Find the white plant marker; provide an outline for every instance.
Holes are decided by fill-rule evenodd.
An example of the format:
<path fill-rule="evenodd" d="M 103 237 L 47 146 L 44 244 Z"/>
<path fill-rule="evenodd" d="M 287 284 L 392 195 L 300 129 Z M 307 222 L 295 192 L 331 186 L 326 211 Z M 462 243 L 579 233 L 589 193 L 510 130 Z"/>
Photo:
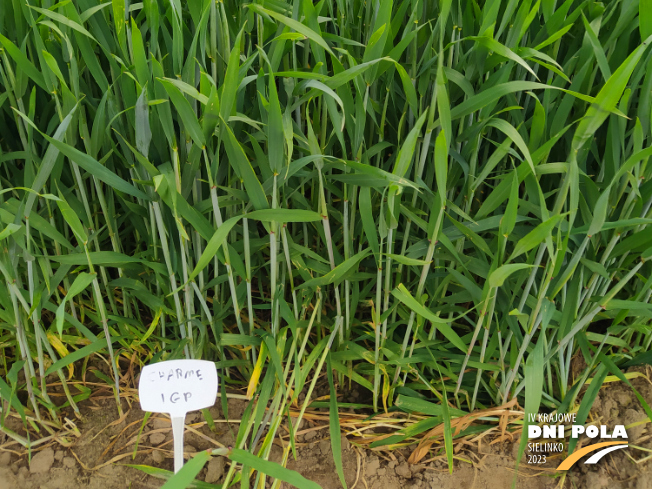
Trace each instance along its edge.
<path fill-rule="evenodd" d="M 217 371 L 213 362 L 202 360 L 181 359 L 161 362 L 145 366 L 142 371 L 139 382 L 139 396 L 142 410 L 159 413 L 168 413 L 171 418 L 174 448 L 174 469 L 175 473 L 179 471 L 183 465 L 183 442 L 185 418 L 187 412 L 203 409 L 213 406 L 216 400 L 218 385 Z"/>

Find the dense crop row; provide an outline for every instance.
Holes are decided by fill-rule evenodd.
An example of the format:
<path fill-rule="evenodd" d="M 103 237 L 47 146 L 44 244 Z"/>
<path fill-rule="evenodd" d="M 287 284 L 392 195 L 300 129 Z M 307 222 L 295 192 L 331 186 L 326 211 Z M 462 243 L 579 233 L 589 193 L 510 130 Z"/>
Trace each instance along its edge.
<path fill-rule="evenodd" d="M 301 392 L 308 393 L 301 415 L 321 374 L 329 373 L 332 409 L 337 409 L 336 389 L 357 384 L 366 401 L 346 407 L 424 412 L 447 422 L 462 411 L 502 404 L 517 396 L 526 410 L 571 408 L 588 376 L 594 379 L 592 395 L 608 373 L 619 375 L 624 364 L 649 361 L 652 235 L 651 184 L 652 6 L 649 1 L 356 0 L 221 2 L 198 0 L 94 1 L 0 0 L 0 209 L 1 229 L 0 339 L 7 382 L 0 381 L 4 414 L 9 406 L 34 420 L 59 418 L 46 389 L 46 375 L 56 372 L 65 387 L 68 365 L 98 352 L 112 365 L 116 394 L 119 372 L 138 351 L 141 363 L 185 356 L 215 360 L 225 384 L 259 397 L 237 440 L 241 446 L 261 437 L 266 406 L 271 424 L 258 455 L 267 456 L 278 426 Z M 399 445 L 435 425 L 426 424 L 387 442 Z M 65 388 L 70 406 L 88 394 Z M 580 423 L 593 402 L 590 394 L 579 408 Z M 25 387 L 29 395 L 22 404 L 14 394 Z M 587 366 L 573 372 L 574 361 L 581 357 Z"/>

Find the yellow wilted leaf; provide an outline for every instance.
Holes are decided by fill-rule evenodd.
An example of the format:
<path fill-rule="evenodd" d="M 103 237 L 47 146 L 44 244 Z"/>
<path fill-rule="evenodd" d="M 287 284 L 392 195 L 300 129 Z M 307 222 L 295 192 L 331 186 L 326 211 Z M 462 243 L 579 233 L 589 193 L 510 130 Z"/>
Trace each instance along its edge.
<path fill-rule="evenodd" d="M 263 341 L 261 348 L 258 358 L 249 383 L 246 396 L 248 400 L 251 400 L 257 388 L 265 361 L 267 350 L 265 343 Z"/>
<path fill-rule="evenodd" d="M 383 377 L 382 398 L 383 406 L 386 413 L 388 412 L 388 406 L 387 402 L 390 392 L 390 385 L 389 376 L 383 365 L 381 369 L 383 372 Z"/>
<path fill-rule="evenodd" d="M 642 372 L 628 372 L 623 375 L 629 380 L 639 377 L 647 378 Z M 604 378 L 603 384 L 622 381 L 616 376 L 608 376 Z M 589 385 L 594 378 L 590 378 L 586 380 L 585 385 Z"/>
<path fill-rule="evenodd" d="M 47 337 L 51 345 L 52 345 L 62 358 L 70 354 L 66 347 L 61 340 L 57 336 L 53 334 L 48 332 Z M 70 364 L 67 366 L 69 370 L 69 374 L 68 379 L 72 378 L 74 371 L 74 364 Z"/>

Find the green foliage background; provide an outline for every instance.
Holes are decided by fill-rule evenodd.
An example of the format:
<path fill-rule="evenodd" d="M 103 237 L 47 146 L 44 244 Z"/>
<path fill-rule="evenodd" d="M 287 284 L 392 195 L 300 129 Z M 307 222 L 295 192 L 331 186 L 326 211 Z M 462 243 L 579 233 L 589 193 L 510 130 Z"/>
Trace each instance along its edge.
<path fill-rule="evenodd" d="M 65 366 L 98 352 L 108 356 L 117 385 L 120 358 L 128 360 L 136 350 L 142 363 L 185 356 L 215 360 L 224 384 L 258 396 L 238 437 L 238 448 L 262 438 L 266 406 L 273 421 L 258 455 L 266 458 L 279 425 L 301 391 L 308 392 L 301 416 L 322 373 L 329 372 L 332 410 L 338 407 L 336 390 L 353 385 L 367 393 L 355 408 L 376 411 L 396 409 L 433 415 L 438 422 L 517 397 L 528 410 L 577 408 L 579 388 L 590 375 L 597 381 L 630 365 L 649 361 L 652 234 L 651 132 L 652 58 L 652 1 L 419 0 L 223 1 L 199 0 L 36 1 L 0 0 L 0 201 L 1 237 L 0 336 L 6 380 L 0 380 L 3 403 L 32 420 L 58 419 L 58 409 L 47 395 L 45 376 L 56 372 L 65 386 Z M 391 446 L 412 443 L 418 428 L 391 439 Z M 89 395 L 66 387 L 69 406 Z M 570 371 L 575 357 L 583 357 L 586 367 L 578 376 Z M 579 407 L 582 422 L 592 401 L 589 395 Z M 21 404 L 15 394 L 26 388 L 29 400 Z"/>

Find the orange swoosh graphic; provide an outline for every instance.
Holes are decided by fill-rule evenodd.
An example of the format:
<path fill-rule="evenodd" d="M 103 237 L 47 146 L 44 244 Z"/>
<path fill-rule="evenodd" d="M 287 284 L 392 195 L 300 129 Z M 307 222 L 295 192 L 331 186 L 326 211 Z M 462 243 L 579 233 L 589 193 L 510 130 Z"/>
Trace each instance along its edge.
<path fill-rule="evenodd" d="M 575 452 L 564 460 L 557 468 L 556 470 L 567 470 L 571 468 L 579 459 L 588 454 L 592 452 L 600 449 L 606 447 L 614 445 L 619 445 L 628 444 L 621 441 L 614 441 L 612 442 L 605 442 L 599 443 L 585 447 Z"/>

